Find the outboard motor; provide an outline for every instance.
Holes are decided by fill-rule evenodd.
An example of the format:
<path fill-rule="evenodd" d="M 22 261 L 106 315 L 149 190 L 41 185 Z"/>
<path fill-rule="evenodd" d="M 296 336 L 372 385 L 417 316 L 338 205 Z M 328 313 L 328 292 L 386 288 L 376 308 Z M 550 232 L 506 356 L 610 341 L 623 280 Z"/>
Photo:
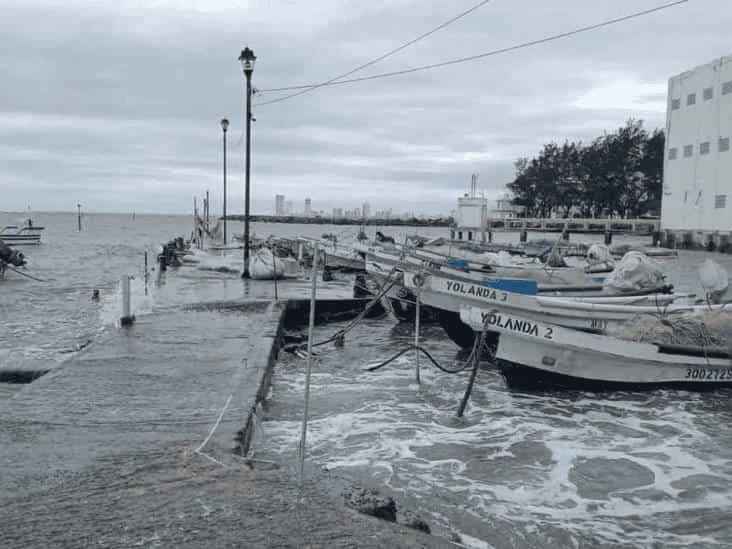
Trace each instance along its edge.
<path fill-rule="evenodd" d="M 11 247 L 4 243 L 4 241 L 0 240 L 0 261 L 17 266 L 21 266 L 27 264 L 23 253 L 12 249 Z"/>

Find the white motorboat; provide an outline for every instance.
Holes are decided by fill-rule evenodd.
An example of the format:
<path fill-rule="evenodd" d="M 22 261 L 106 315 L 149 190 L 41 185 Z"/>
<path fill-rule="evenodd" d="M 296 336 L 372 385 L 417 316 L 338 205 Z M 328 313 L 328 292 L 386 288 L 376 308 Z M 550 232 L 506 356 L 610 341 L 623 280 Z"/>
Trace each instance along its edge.
<path fill-rule="evenodd" d="M 7 225 L 0 230 L 0 240 L 12 245 L 19 245 L 40 244 L 42 231 L 46 228 L 34 224 L 31 218 L 27 218 L 19 224 Z"/>

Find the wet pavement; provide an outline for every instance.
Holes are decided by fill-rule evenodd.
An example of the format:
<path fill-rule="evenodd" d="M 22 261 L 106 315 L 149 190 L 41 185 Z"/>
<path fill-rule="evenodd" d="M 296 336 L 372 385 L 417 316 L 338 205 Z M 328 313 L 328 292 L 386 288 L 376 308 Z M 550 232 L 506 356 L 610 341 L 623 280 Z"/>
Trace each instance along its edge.
<path fill-rule="evenodd" d="M 130 328 L 111 331 L 105 337 L 0 403 L 0 507 L 3 511 L 0 547 L 65 546 L 144 547 L 271 547 L 439 547 L 448 543 L 410 528 L 358 513 L 349 507 L 318 474 L 308 473 L 301 485 L 292 469 L 274 462 L 248 459 L 245 454 L 247 439 L 239 436 L 265 392 L 275 357 L 274 345 L 286 303 L 251 297 L 230 307 L 221 302 L 213 306 L 169 308 L 141 316 Z"/>

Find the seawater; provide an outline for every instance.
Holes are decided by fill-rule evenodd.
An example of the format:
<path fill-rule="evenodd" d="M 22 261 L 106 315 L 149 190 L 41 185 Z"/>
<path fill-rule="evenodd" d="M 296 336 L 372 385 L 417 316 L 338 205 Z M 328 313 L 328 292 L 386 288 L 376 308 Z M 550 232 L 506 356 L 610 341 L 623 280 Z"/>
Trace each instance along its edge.
<path fill-rule="evenodd" d="M 412 343 L 414 326 L 387 318 L 363 320 L 347 336 L 344 348 L 319 347 L 314 361 L 306 454 L 310 468 L 387 492 L 397 500 L 399 506 L 418 512 L 438 535 L 456 535 L 469 547 L 718 547 L 732 546 L 732 394 L 727 390 L 705 393 L 674 391 L 594 393 L 578 391 L 533 393 L 509 390 L 499 373 L 487 366 L 480 370 L 463 419 L 454 415 L 466 386 L 468 373 L 446 375 L 421 358 L 421 384 L 416 383 L 414 354 L 408 353 L 375 373 L 364 370 Z M 46 227 L 41 245 L 21 248 L 28 258 L 28 273 L 44 281 L 40 282 L 9 272 L 0 283 L 0 367 L 54 368 L 83 347 L 101 341 L 106 331 L 118 329 L 121 275 L 133 274 L 133 311 L 137 314 L 190 302 L 246 296 L 246 285 L 238 275 L 185 266 L 162 275 L 153 269 L 161 244 L 177 236 L 190 236 L 192 216 L 86 214 L 79 232 L 75 213 L 36 213 L 33 221 Z M 255 455 L 292 463 L 297 453 L 303 404 L 305 361 L 295 355 L 281 353 L 255 445 Z M 732 256 L 682 251 L 677 259 L 663 260 L 669 280 L 681 291 L 701 292 L 695 270 L 705 258 L 713 258 L 732 272 Z M 344 244 L 358 232 L 358 226 L 252 224 L 255 236 L 317 236 L 334 232 Z M 466 359 L 437 326 L 423 326 L 423 344 L 440 363 L 454 367 Z M 385 227 L 381 230 L 400 240 L 406 235 L 445 236 L 443 228 Z M 345 324 L 318 325 L 315 340 L 325 339 Z M 0 387 L 0 398 L 22 398 L 22 387 Z M 240 268 L 239 251 L 231 251 L 226 263 Z M 517 242 L 518 234 L 496 233 L 494 239 Z M 0 224 L 16 222 L 19 214 L 0 214 Z M 145 292 L 143 261 L 148 252 L 149 282 Z M 242 234 L 242 223 L 230 223 L 229 234 Z M 573 239 L 598 242 L 602 237 L 577 235 Z M 92 302 L 93 289 L 100 289 L 101 300 Z M 633 242 L 630 238 L 615 237 L 616 243 Z M 369 237 L 378 228 L 366 227 Z"/>

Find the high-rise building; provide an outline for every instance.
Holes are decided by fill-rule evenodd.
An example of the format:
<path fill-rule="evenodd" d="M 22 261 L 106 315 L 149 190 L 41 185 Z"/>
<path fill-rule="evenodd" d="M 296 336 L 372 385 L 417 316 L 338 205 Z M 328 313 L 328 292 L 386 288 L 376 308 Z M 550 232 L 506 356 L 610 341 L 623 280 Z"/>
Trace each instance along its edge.
<path fill-rule="evenodd" d="M 362 205 L 362 218 L 366 218 L 370 217 L 370 204 L 366 202 L 365 201 Z"/>
<path fill-rule="evenodd" d="M 282 216 L 286 215 L 285 210 L 285 196 L 278 194 L 275 197 L 275 215 Z"/>
<path fill-rule="evenodd" d="M 305 216 L 310 216 L 311 214 L 311 200 L 310 198 L 306 198 L 305 201 L 305 208 L 304 212 Z"/>

